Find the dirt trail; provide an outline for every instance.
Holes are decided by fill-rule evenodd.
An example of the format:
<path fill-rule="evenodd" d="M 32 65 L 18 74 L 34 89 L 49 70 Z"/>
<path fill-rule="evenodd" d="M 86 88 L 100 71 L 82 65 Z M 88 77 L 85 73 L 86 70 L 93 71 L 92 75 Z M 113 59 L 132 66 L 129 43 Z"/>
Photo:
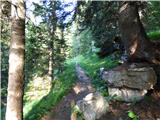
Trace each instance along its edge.
<path fill-rule="evenodd" d="M 58 104 L 58 105 L 55 106 L 50 112 L 51 113 L 49 113 L 42 118 L 42 120 L 71 120 L 71 102 L 72 104 L 74 100 L 75 104 L 78 100 L 82 100 L 88 93 L 93 92 L 95 91 L 91 84 L 91 80 L 90 79 L 85 73 L 83 69 L 78 65 L 76 66 L 76 70 L 77 78 L 78 78 L 75 85 L 74 85 L 72 89 Z"/>
<path fill-rule="evenodd" d="M 134 113 L 138 116 L 139 120 L 160 120 L 160 95 L 156 95 L 153 94 L 149 95 L 149 100 L 145 99 L 135 104 L 121 102 L 113 101 L 110 102 L 110 112 L 107 113 L 98 120 L 130 120 L 130 119 L 127 114 L 128 114 L 127 111 L 134 111 Z M 70 92 L 55 106 L 53 108 L 48 114 L 44 116 L 41 120 L 77 120 L 75 119 L 71 119 L 71 104 L 73 101 L 75 102 L 82 99 L 89 93 L 95 91 L 91 84 L 91 80 L 90 79 L 81 68 L 78 64 L 76 67 L 77 79 L 76 83 Z M 159 94 L 160 92 L 160 91 L 158 92 Z"/>

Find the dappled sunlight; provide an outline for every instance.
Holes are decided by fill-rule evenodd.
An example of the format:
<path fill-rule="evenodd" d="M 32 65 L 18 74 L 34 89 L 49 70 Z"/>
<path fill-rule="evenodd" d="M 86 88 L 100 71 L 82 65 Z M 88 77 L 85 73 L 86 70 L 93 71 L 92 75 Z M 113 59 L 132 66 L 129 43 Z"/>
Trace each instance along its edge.
<path fill-rule="evenodd" d="M 33 79 L 32 82 L 31 82 L 27 85 L 31 88 L 28 88 L 31 90 L 27 91 L 26 92 L 24 98 L 28 100 L 35 100 L 41 98 L 49 93 L 50 90 L 52 86 L 51 82 L 50 77 L 46 75 L 46 76 L 41 77 L 37 75 L 32 78 Z"/>
<path fill-rule="evenodd" d="M 123 12 L 128 6 L 128 4 L 124 4 L 126 5 L 122 5 L 124 6 L 120 8 L 119 12 Z"/>
<path fill-rule="evenodd" d="M 25 14 L 24 1 L 23 0 L 19 0 L 19 4 L 16 3 L 18 2 L 13 0 L 12 2 L 14 2 L 11 4 L 15 5 L 19 5 L 15 7 L 16 6 L 12 6 L 12 12 L 11 10 L 12 13 L 11 14 L 14 19 L 25 19 L 25 15 L 24 12 Z"/>
<path fill-rule="evenodd" d="M 81 93 L 82 92 L 90 90 L 88 91 L 94 91 L 94 89 L 90 84 L 86 85 L 85 84 L 87 83 L 81 84 L 83 83 L 77 83 L 73 88 L 74 92 L 77 94 Z"/>
<path fill-rule="evenodd" d="M 134 42 L 130 48 L 130 55 L 132 55 L 136 52 L 138 45 L 138 40 L 136 40 L 138 39 L 134 40 Z"/>
<path fill-rule="evenodd" d="M 86 90 L 86 88 L 82 87 L 78 84 L 77 85 L 73 87 L 74 92 L 77 94 L 79 94 L 81 92 Z"/>
<path fill-rule="evenodd" d="M 1 100 L 2 106 L 1 111 L 2 117 L 0 116 L 2 120 L 16 120 L 22 117 L 25 120 L 84 120 L 101 120 L 142 119 L 146 120 L 151 119 L 156 119 L 160 118 L 159 100 L 160 96 L 159 88 L 160 84 L 159 80 L 160 78 L 160 23 L 157 18 L 160 18 L 160 2 L 154 2 L 150 1 L 142 2 L 132 2 L 126 1 L 122 2 L 114 1 L 104 1 L 100 2 L 92 0 L 77 1 L 72 0 L 1 0 L 0 5 L 2 10 L 0 12 L 1 16 L 2 50 L 2 66 L 1 70 L 2 78 Z M 134 114 L 138 117 L 134 119 Z M 132 114 L 131 118 L 128 114 Z"/>
<path fill-rule="evenodd" d="M 8 112 L 8 117 L 7 115 L 6 119 L 11 120 L 17 120 L 17 115 L 18 117 L 17 113 L 18 114 L 16 111 L 12 110 L 6 112 Z"/>
<path fill-rule="evenodd" d="M 17 46 L 17 44 L 14 48 L 14 45 L 11 51 L 9 56 L 10 58 L 9 57 L 9 62 L 12 66 L 11 65 L 9 72 L 11 73 L 15 73 L 13 72 L 17 71 L 17 68 L 22 68 L 22 67 L 24 63 L 23 58 L 24 60 L 24 56 L 20 54 L 24 49 L 24 47 L 22 50 L 22 46 L 18 46 L 18 48 L 16 48 Z"/>
<path fill-rule="evenodd" d="M 96 102 L 96 108 L 98 112 L 105 111 L 106 111 L 106 105 L 108 108 L 108 104 L 106 104 L 106 102 L 103 97 L 99 97 L 99 98 Z"/>
<path fill-rule="evenodd" d="M 107 101 L 105 99 L 100 93 L 96 92 L 92 92 L 88 94 L 82 99 L 84 100 L 79 100 L 77 103 L 78 108 L 83 112 L 84 118 L 86 120 L 93 120 L 98 119 L 104 114 L 105 114 L 108 109 L 109 105 Z"/>
<path fill-rule="evenodd" d="M 48 80 L 46 76 L 41 77 L 37 76 L 35 76 L 32 78 L 38 82 L 35 82 L 35 86 L 40 85 L 40 87 L 43 87 L 48 88 L 47 90 L 45 89 L 39 88 L 39 89 L 37 87 L 36 93 L 39 94 L 38 91 L 42 91 L 40 89 L 42 89 L 43 95 L 41 92 L 40 95 L 42 95 L 29 101 L 33 101 L 31 102 L 26 102 L 25 106 L 24 107 L 24 119 L 27 120 L 31 119 L 38 120 L 44 116 L 46 112 L 50 109 L 62 99 L 62 98 L 71 88 L 74 83 L 75 77 L 75 73 L 74 75 L 75 69 L 72 67 L 74 67 L 74 63 L 70 64 L 67 64 L 68 66 L 63 74 L 59 75 L 56 80 L 52 81 L 51 89 L 48 85 L 49 84 Z M 33 86 L 29 86 L 33 89 L 29 90 L 33 92 L 34 92 L 34 88 L 32 88 Z M 44 80 L 43 82 L 43 79 L 46 80 L 47 83 L 46 84 Z M 50 90 L 48 91 L 47 91 L 48 89 Z M 27 93 L 26 94 L 27 96 Z"/>

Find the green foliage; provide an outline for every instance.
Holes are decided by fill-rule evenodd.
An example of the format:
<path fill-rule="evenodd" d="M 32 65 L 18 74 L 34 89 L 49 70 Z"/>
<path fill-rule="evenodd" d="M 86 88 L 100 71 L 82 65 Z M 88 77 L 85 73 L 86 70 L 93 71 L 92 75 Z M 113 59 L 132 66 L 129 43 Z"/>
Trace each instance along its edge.
<path fill-rule="evenodd" d="M 10 2 L 6 1 L 0 1 L 0 8 L 1 6 L 0 14 L 1 18 L 0 16 L 0 38 L 1 40 L 0 39 L 1 54 L 0 52 L 1 58 L 1 91 L 0 89 L 1 95 L 1 119 L 4 120 L 5 120 L 6 105 L 7 99 L 7 93 L 8 77 L 9 60 L 9 42 L 11 38 L 10 36 L 11 34 L 11 21 L 10 16 L 11 14 L 10 9 L 11 11 L 11 6 Z"/>
<path fill-rule="evenodd" d="M 71 103 L 71 113 L 72 115 L 76 115 L 77 119 L 78 120 L 84 120 L 84 116 L 82 112 L 77 105 L 76 106 L 73 100 Z"/>
<path fill-rule="evenodd" d="M 80 32 L 81 31 L 86 30 L 86 28 L 90 28 L 94 38 L 95 44 L 96 47 L 100 47 L 105 41 L 111 41 L 115 36 L 119 34 L 119 31 L 117 21 L 117 14 L 116 16 L 118 9 L 118 5 L 119 3 L 115 1 L 109 2 L 111 1 L 100 1 L 102 2 L 94 1 L 78 1 L 77 3 L 77 7 L 76 20 L 78 24 L 78 28 Z"/>
<path fill-rule="evenodd" d="M 73 57 L 74 55 L 74 57 L 78 55 L 85 54 L 93 53 L 95 51 L 94 42 L 94 38 L 90 29 L 89 28 L 79 33 L 77 30 L 76 33 L 73 29 L 74 34 L 73 32 L 72 43 L 72 49 L 71 53 Z"/>
<path fill-rule="evenodd" d="M 34 25 L 31 21 L 28 21 L 26 25 L 26 41 L 25 48 L 26 46 L 25 52 L 26 56 L 25 61 L 25 96 L 24 98 L 25 102 L 31 101 L 33 97 L 30 97 L 32 92 L 35 91 L 37 95 L 37 99 L 38 99 L 44 95 L 44 89 L 47 89 L 52 85 L 48 85 L 50 79 L 55 79 L 58 76 L 56 75 L 62 73 L 64 68 L 64 62 L 66 58 L 66 54 L 67 47 L 66 42 L 64 38 L 64 33 L 63 35 L 64 30 L 63 23 L 59 23 L 57 22 L 57 18 L 55 12 L 58 6 L 57 7 L 57 2 L 49 1 L 46 3 L 41 2 L 43 3 L 41 5 L 37 4 L 34 4 L 35 10 L 34 8 L 33 14 L 35 14 L 35 16 L 39 16 L 42 20 L 38 25 Z M 38 82 L 42 83 L 36 87 L 33 85 Z M 47 87 L 44 87 L 43 83 L 45 83 Z M 48 77 L 50 73 L 50 78 L 49 80 Z M 36 82 L 36 79 L 40 79 L 38 80 Z M 46 91 L 47 94 L 47 90 Z"/>
<path fill-rule="evenodd" d="M 24 109 L 24 120 L 38 120 L 55 105 L 57 104 L 64 95 L 68 93 L 74 83 L 76 78 L 75 73 L 75 64 L 73 62 L 70 62 L 66 63 L 66 68 L 64 73 L 58 76 L 59 77 L 55 80 L 54 80 L 52 84 L 53 84 L 51 89 L 48 95 L 47 95 L 42 98 L 35 100 L 31 102 L 30 101 L 25 104 Z"/>
<path fill-rule="evenodd" d="M 98 74 L 99 69 L 102 67 L 107 68 L 105 69 L 110 69 L 116 66 L 117 66 L 118 62 L 119 61 L 115 59 L 114 61 L 112 58 L 112 56 L 109 56 L 103 59 L 97 58 L 99 57 L 95 54 L 89 54 L 85 55 L 79 55 L 71 59 L 69 59 L 68 58 L 67 63 L 73 63 L 80 64 L 80 66 L 84 69 L 87 74 L 91 79 L 94 86 L 103 96 L 107 96 L 107 100 L 113 99 L 113 97 L 112 96 L 108 96 L 107 88 L 106 83 L 102 80 L 101 80 L 99 75 Z M 78 106 L 73 106 L 72 110 L 72 114 L 73 113 L 77 114 L 78 119 L 83 120 L 84 117 L 83 116 L 81 113 L 81 111 L 76 107 Z"/>
<path fill-rule="evenodd" d="M 77 22 L 78 30 L 81 31 L 86 30 L 86 28 L 90 28 L 91 32 L 95 42 L 95 46 L 97 47 L 101 47 L 104 42 L 107 41 L 112 41 L 115 36 L 119 36 L 121 34 L 120 33 L 117 20 L 118 18 L 118 16 L 119 2 L 113 1 L 115 2 L 105 1 L 100 1 L 102 2 L 94 1 L 78 1 L 77 4 L 77 10 L 75 20 Z M 160 23 L 158 18 L 160 17 L 160 2 L 156 1 L 148 1 L 141 6 L 142 8 L 143 9 L 139 12 L 143 14 L 142 15 L 141 20 L 143 21 L 145 28 L 147 31 L 148 32 L 156 30 L 156 31 L 160 29 Z M 156 35 L 151 35 L 151 38 L 155 39 L 159 38 L 156 33 Z"/>
<path fill-rule="evenodd" d="M 120 116 L 118 119 L 119 120 L 123 120 Z"/>
<path fill-rule="evenodd" d="M 158 1 L 149 1 L 147 5 L 146 14 L 145 14 L 143 19 L 146 26 L 146 30 L 148 31 L 152 31 L 156 30 L 156 31 L 160 29 L 160 21 L 159 23 L 160 11 L 159 13 L 160 9 L 159 5 L 160 7 L 160 2 Z"/>
<path fill-rule="evenodd" d="M 27 31 L 26 34 L 26 41 L 25 48 L 26 46 L 25 52 L 26 56 L 25 63 L 26 61 L 25 68 L 25 72 L 26 76 L 25 77 L 27 81 L 26 82 L 34 75 L 42 75 L 45 70 L 46 72 L 46 68 L 48 68 L 48 56 L 44 56 L 49 53 L 46 51 L 47 47 L 47 40 L 46 36 L 48 36 L 48 34 L 46 30 L 47 29 L 45 25 L 46 24 L 40 24 L 38 28 L 38 26 L 34 26 L 30 21 L 26 26 Z"/>
<path fill-rule="evenodd" d="M 130 120 L 138 120 L 138 116 L 136 115 L 135 114 L 133 111 L 128 111 L 128 117 L 132 119 Z"/>
<path fill-rule="evenodd" d="M 160 30 L 156 31 L 150 32 L 147 34 L 151 41 L 152 40 L 160 40 Z"/>
<path fill-rule="evenodd" d="M 65 27 L 62 20 L 57 20 L 59 14 L 56 14 L 55 11 L 60 13 L 62 12 L 61 7 L 61 3 L 58 1 L 51 1 L 43 2 L 42 0 L 41 4 L 34 4 L 35 8 L 33 12 L 34 15 L 39 17 L 43 20 L 38 24 L 40 25 L 35 25 L 29 21 L 26 25 L 26 49 L 25 72 L 25 94 L 24 99 L 25 103 L 24 112 L 24 119 L 29 120 L 38 120 L 52 107 L 62 98 L 71 87 L 74 82 L 75 78 L 73 64 L 64 64 L 66 57 L 67 46 L 66 41 L 64 37 Z M 52 63 L 52 67 L 51 81 L 48 77 L 49 70 L 51 61 Z M 48 88 L 50 88 L 49 94 L 48 92 Z M 65 72 L 62 71 L 65 70 Z"/>
<path fill-rule="evenodd" d="M 71 34 L 67 32 L 66 28 L 67 24 L 65 22 L 66 16 L 71 14 L 72 12 L 66 13 L 64 10 L 66 5 L 62 5 L 60 1 L 52 2 L 54 1 L 43 2 L 42 0 L 42 5 L 34 4 L 35 10 L 34 8 L 33 14 L 40 17 L 43 21 L 39 25 L 35 25 L 28 20 L 26 26 L 25 59 L 25 76 L 24 117 L 25 120 L 38 120 L 48 111 L 59 102 L 60 99 L 70 90 L 76 79 L 74 67 L 75 67 L 75 62 L 79 64 L 85 69 L 88 76 L 92 78 L 92 82 L 97 90 L 101 92 L 104 96 L 108 96 L 106 89 L 106 85 L 104 81 L 100 80 L 98 74 L 99 68 L 103 67 L 107 69 L 110 69 L 118 65 L 118 60 L 114 59 L 114 61 L 111 56 L 109 56 L 103 59 L 99 59 L 95 53 L 97 49 L 95 46 L 103 45 L 104 41 L 110 40 L 119 33 L 117 21 L 116 12 L 118 9 L 118 2 L 101 1 L 103 2 L 91 1 L 78 1 L 76 9 L 75 20 L 72 25 L 70 30 Z M 8 69 L 9 42 L 10 40 L 10 18 L 9 20 L 10 12 L 10 5 L 8 1 L 7 6 L 5 12 L 2 8 L 2 12 L 6 15 L 2 15 L 0 24 L 2 36 L 1 37 L 1 51 L 2 62 L 1 71 L 2 77 L 1 86 L 2 84 L 1 94 L 2 102 L 6 102 L 7 91 Z M 144 23 L 147 24 L 147 31 L 154 31 L 147 34 L 151 40 L 156 40 L 160 39 L 160 23 L 158 19 L 156 19 L 160 17 L 160 2 L 148 2 L 148 15 L 144 17 Z M 49 63 L 49 52 L 52 52 L 53 67 L 54 71 L 53 72 L 54 80 L 52 80 L 51 89 L 48 93 L 39 86 L 35 90 L 34 85 L 34 76 L 42 77 L 43 82 L 49 80 L 45 78 L 48 73 Z M 71 52 L 69 53 L 68 46 L 66 42 L 66 38 L 67 34 L 70 38 L 72 33 L 72 38 L 67 39 L 71 41 Z M 132 111 L 128 111 L 128 116 L 133 120 L 138 120 L 138 118 Z M 33 100 L 31 100 L 31 95 L 28 93 L 38 92 L 39 96 Z M 2 104 L 2 119 L 4 118 L 5 110 L 5 104 Z M 69 56 L 75 57 L 72 59 L 68 59 L 65 63 L 65 59 Z M 78 112 L 75 108 L 74 112 Z M 66 7 L 70 5 L 67 3 Z M 44 91 L 46 93 L 41 95 Z M 44 84 L 48 87 L 46 83 Z"/>
<path fill-rule="evenodd" d="M 103 59 L 97 58 L 99 57 L 95 54 L 89 54 L 91 55 L 87 54 L 89 55 L 80 55 L 72 59 L 72 61 L 76 62 L 76 63 L 80 64 L 81 67 L 85 69 L 85 72 L 89 75 L 87 76 L 91 77 L 92 81 L 93 84 L 96 89 L 101 92 L 104 96 L 108 96 L 108 93 L 106 91 L 106 87 L 107 87 L 105 82 L 102 79 L 101 81 L 99 75 L 98 77 L 98 72 L 101 67 L 103 67 L 107 69 L 110 69 L 116 66 L 117 66 L 118 62 L 119 61 L 115 59 L 114 61 L 111 56 L 109 56 Z"/>

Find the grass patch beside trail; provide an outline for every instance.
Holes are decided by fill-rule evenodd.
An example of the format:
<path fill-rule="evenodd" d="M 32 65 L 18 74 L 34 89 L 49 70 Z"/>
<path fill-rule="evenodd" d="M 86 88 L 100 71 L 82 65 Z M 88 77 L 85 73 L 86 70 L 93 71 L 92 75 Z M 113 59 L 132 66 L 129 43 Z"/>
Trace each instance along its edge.
<path fill-rule="evenodd" d="M 84 69 L 87 74 L 92 80 L 92 82 L 95 88 L 99 91 L 105 96 L 109 95 L 108 94 L 106 91 L 106 87 L 107 87 L 104 81 L 99 79 L 101 78 L 98 76 L 98 72 L 101 67 L 103 67 L 107 69 L 110 69 L 118 65 L 118 60 L 112 60 L 112 58 L 113 57 L 109 56 L 103 59 L 97 58 L 99 57 L 95 54 L 91 54 L 93 55 L 86 55 L 84 56 L 80 55 L 76 57 L 73 59 L 71 60 L 73 61 L 79 64 L 80 64 L 80 66 Z"/>
<path fill-rule="evenodd" d="M 66 68 L 63 74 L 58 77 L 58 79 L 53 82 L 53 86 L 48 95 L 38 99 L 31 102 L 26 103 L 24 107 L 24 120 L 39 120 L 55 105 L 61 100 L 63 96 L 64 96 L 68 93 L 72 86 L 75 82 L 76 78 L 75 69 L 75 63 L 79 63 L 80 65 L 85 71 L 92 79 L 93 84 L 95 88 L 105 95 L 107 96 L 108 94 L 106 90 L 106 85 L 105 87 L 104 81 L 100 80 L 97 71 L 98 71 L 100 67 L 111 68 L 115 67 L 116 66 L 118 62 L 116 60 L 112 60 L 110 56 L 103 59 L 99 59 L 97 55 L 95 54 L 91 55 L 80 55 L 72 59 L 68 59 L 66 62 Z"/>
<path fill-rule="evenodd" d="M 156 31 L 154 31 L 147 33 L 148 36 L 150 40 L 160 40 L 160 30 Z"/>
<path fill-rule="evenodd" d="M 74 63 L 70 62 L 68 62 L 67 65 L 67 67 L 63 74 L 59 76 L 59 78 L 53 82 L 53 86 L 48 95 L 47 95 L 42 98 L 40 98 L 31 102 L 26 103 L 24 107 L 24 120 L 40 120 L 40 118 L 44 116 L 46 112 L 47 112 L 62 99 L 62 97 L 68 93 L 76 79 L 75 72 L 75 67 Z"/>

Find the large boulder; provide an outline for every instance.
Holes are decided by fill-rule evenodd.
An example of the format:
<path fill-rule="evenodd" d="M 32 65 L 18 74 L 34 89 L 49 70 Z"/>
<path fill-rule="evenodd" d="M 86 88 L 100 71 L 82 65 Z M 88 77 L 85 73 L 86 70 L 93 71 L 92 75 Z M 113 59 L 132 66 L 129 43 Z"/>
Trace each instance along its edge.
<path fill-rule="evenodd" d="M 144 98 L 144 97 L 147 92 L 147 90 L 135 90 L 127 88 L 118 88 L 108 87 L 108 91 L 110 96 L 114 96 L 114 99 L 121 101 L 130 102 L 135 102 L 140 100 Z"/>
<path fill-rule="evenodd" d="M 100 93 L 96 92 L 88 94 L 85 98 L 82 99 L 84 100 L 79 100 L 77 103 L 77 105 L 82 112 L 84 116 L 84 119 L 87 120 L 94 120 L 98 119 L 104 114 L 108 111 L 109 107 L 109 105 L 107 101 L 105 99 Z"/>
<path fill-rule="evenodd" d="M 119 67 L 115 69 L 109 71 L 105 71 L 102 76 L 102 79 L 106 81 L 107 82 L 109 86 L 120 87 L 126 87 L 135 89 L 146 90 L 152 89 L 155 84 L 156 84 L 156 80 L 157 78 L 155 72 L 152 67 L 136 67 L 136 65 L 134 66 L 135 65 L 131 65 L 128 67 Z"/>
<path fill-rule="evenodd" d="M 116 96 L 115 99 L 127 102 L 135 102 L 140 100 L 143 99 L 148 90 L 153 88 L 157 81 L 157 77 L 153 68 L 147 65 L 148 64 L 138 63 L 133 63 L 131 64 L 124 64 L 113 69 L 108 71 L 104 71 L 102 75 L 102 79 L 106 81 L 108 85 L 108 91 L 110 96 Z"/>

